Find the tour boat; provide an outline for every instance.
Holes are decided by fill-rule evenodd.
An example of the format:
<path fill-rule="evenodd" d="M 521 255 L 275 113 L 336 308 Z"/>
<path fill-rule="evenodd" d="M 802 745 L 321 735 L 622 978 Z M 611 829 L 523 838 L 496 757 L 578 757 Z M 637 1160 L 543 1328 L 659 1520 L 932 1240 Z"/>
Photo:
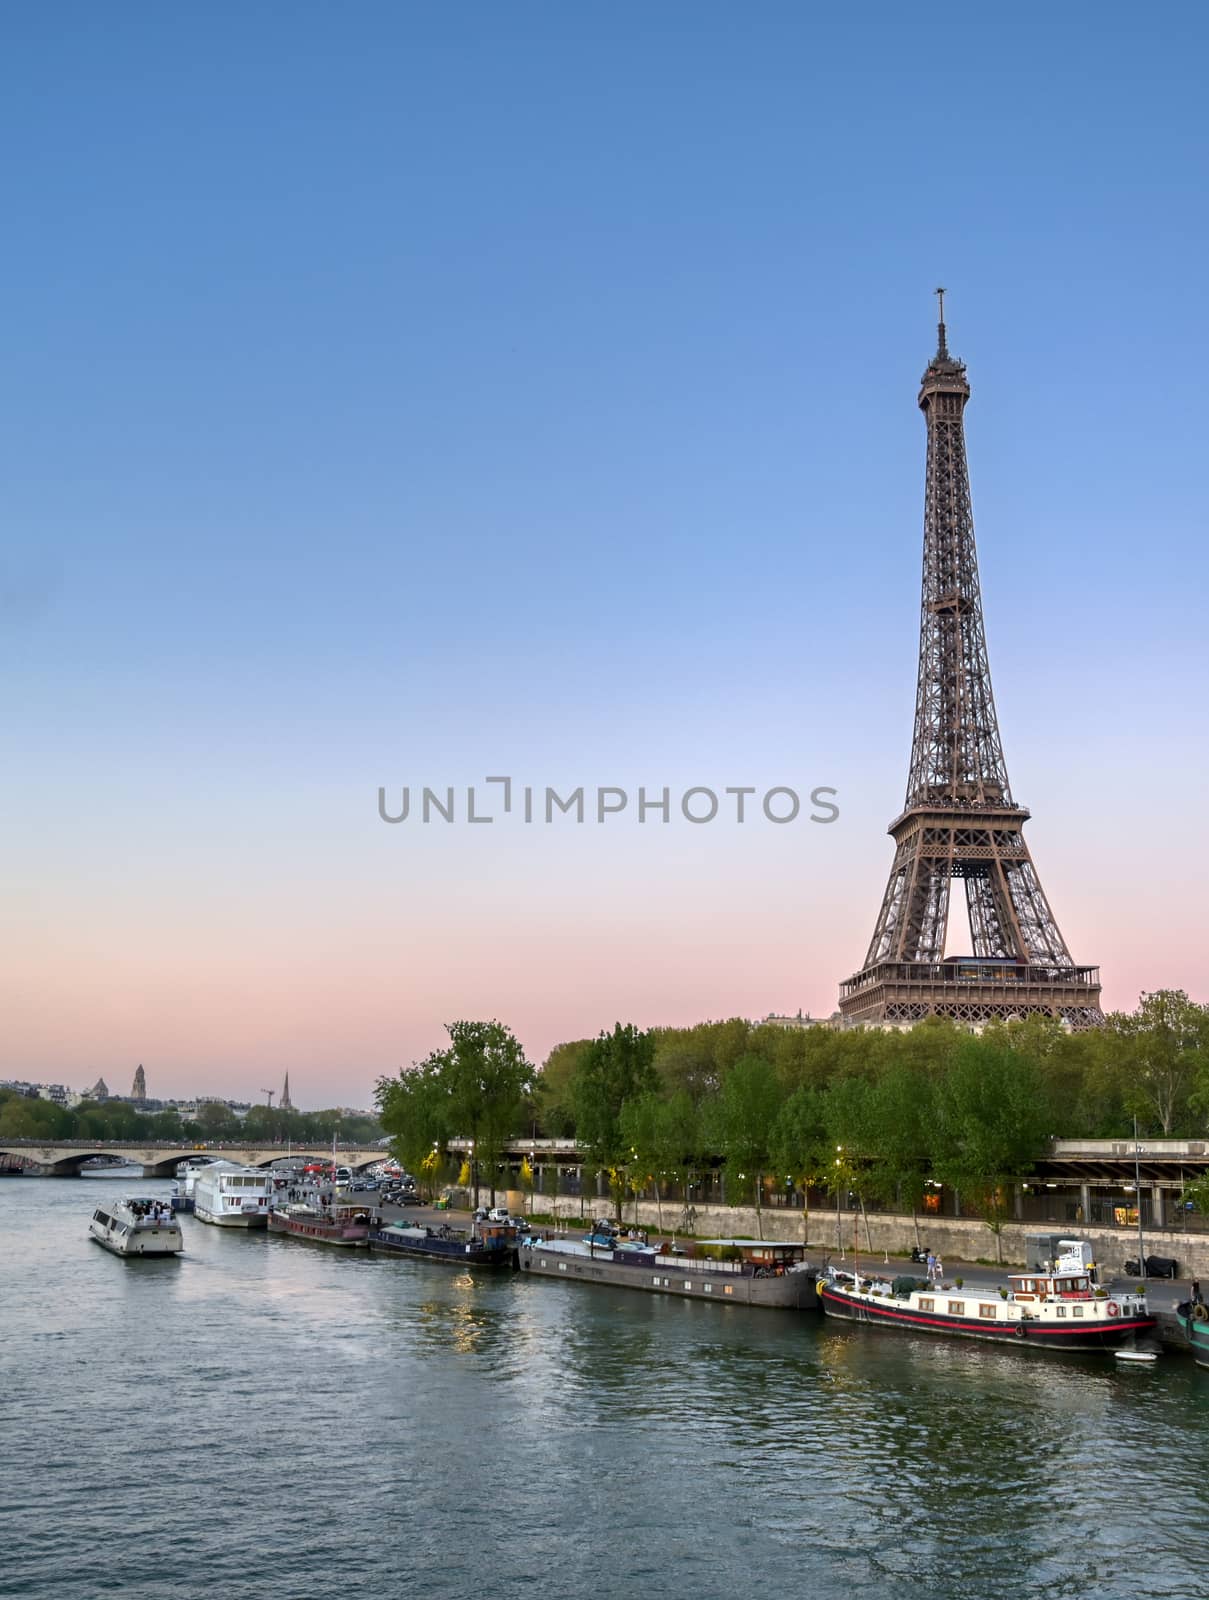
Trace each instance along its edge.
<path fill-rule="evenodd" d="M 468 1232 L 443 1225 L 433 1227 L 402 1222 L 370 1228 L 370 1245 L 414 1257 L 447 1262 L 452 1265 L 505 1266 L 515 1264 L 517 1231 L 514 1225 L 483 1221 L 475 1223 Z"/>
<path fill-rule="evenodd" d="M 313 1242 L 341 1246 L 363 1246 L 367 1244 L 371 1223 L 371 1213 L 364 1207 L 345 1205 L 323 1207 L 300 1203 L 275 1205 L 269 1214 L 268 1225 L 270 1231 Z"/>
<path fill-rule="evenodd" d="M 930 1333 L 1015 1343 L 1027 1349 L 1101 1350 L 1126 1344 L 1157 1327 L 1156 1319 L 1147 1312 L 1143 1294 L 1096 1289 L 1080 1257 L 1072 1254 L 1040 1268 L 1009 1275 L 1008 1289 L 965 1286 L 922 1287 L 917 1279 L 900 1277 L 892 1282 L 858 1273 L 844 1274 L 831 1269 L 828 1278 L 818 1283 L 819 1299 L 826 1314 L 837 1319 Z"/>
<path fill-rule="evenodd" d="M 265 1227 L 275 1186 L 270 1175 L 261 1169 L 240 1167 L 228 1162 L 215 1162 L 198 1174 L 194 1184 L 194 1211 L 198 1220 L 228 1227 Z"/>
<path fill-rule="evenodd" d="M 89 1224 L 90 1237 L 113 1253 L 129 1257 L 165 1257 L 177 1255 L 183 1250 L 181 1229 L 168 1203 L 157 1198 L 128 1197 L 106 1202 L 96 1208 Z"/>
<path fill-rule="evenodd" d="M 683 1256 L 595 1231 L 584 1240 L 531 1238 L 522 1241 L 517 1253 L 520 1270 L 538 1275 L 626 1288 L 685 1298 L 787 1309 L 814 1309 L 817 1305 L 814 1270 L 804 1259 L 804 1246 L 744 1238 L 705 1240 L 698 1243 L 717 1248 L 719 1258 Z"/>
<path fill-rule="evenodd" d="M 1209 1307 L 1202 1297 L 1199 1283 L 1194 1283 L 1190 1299 L 1177 1305 L 1176 1318 L 1188 1341 L 1197 1364 L 1203 1367 L 1209 1367 Z"/>

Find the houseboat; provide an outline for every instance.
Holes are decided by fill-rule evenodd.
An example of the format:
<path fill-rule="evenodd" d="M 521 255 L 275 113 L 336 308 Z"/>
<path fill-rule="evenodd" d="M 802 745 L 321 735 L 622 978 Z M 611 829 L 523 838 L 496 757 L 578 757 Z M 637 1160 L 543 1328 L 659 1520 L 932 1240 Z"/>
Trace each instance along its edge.
<path fill-rule="evenodd" d="M 128 1197 L 103 1203 L 95 1209 L 89 1224 L 89 1234 L 97 1242 L 115 1254 L 130 1257 L 166 1257 L 178 1255 L 183 1249 L 181 1229 L 168 1203 L 157 1198 Z"/>
<path fill-rule="evenodd" d="M 268 1231 L 311 1242 L 348 1247 L 367 1245 L 372 1218 L 370 1213 L 364 1206 L 344 1205 L 321 1206 L 304 1203 L 277 1203 L 269 1212 Z"/>
<path fill-rule="evenodd" d="M 470 1230 L 460 1230 L 444 1225 L 433 1227 L 402 1222 L 370 1228 L 370 1246 L 413 1257 L 445 1262 L 457 1266 L 509 1266 L 515 1263 L 517 1244 L 517 1231 L 514 1224 L 476 1221 Z"/>
<path fill-rule="evenodd" d="M 266 1226 L 275 1187 L 269 1174 L 261 1169 L 240 1167 L 228 1162 L 217 1162 L 197 1174 L 194 1186 L 194 1213 L 199 1220 L 227 1227 L 262 1228 Z"/>
<path fill-rule="evenodd" d="M 1156 1329 L 1156 1319 L 1147 1312 L 1144 1296 L 1138 1292 L 1096 1289 L 1080 1255 L 1070 1254 L 1046 1265 L 1010 1275 L 1007 1287 L 925 1286 L 914 1278 L 899 1277 L 891 1280 L 832 1270 L 817 1286 L 824 1314 L 842 1320 L 927 1333 L 1006 1342 L 1030 1349 L 1086 1351 L 1119 1348 Z"/>
<path fill-rule="evenodd" d="M 678 1297 L 791 1310 L 816 1309 L 815 1270 L 805 1260 L 805 1246 L 745 1238 L 702 1240 L 693 1248 L 709 1247 L 711 1254 L 688 1257 L 595 1230 L 583 1240 L 530 1238 L 522 1241 L 517 1254 L 520 1270 L 534 1275 L 608 1285 Z"/>

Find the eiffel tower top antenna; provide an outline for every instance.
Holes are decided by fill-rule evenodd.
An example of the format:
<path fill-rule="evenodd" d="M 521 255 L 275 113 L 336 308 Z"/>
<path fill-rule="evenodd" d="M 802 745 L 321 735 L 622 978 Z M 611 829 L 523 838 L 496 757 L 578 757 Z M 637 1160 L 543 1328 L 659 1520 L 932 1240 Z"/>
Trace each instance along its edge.
<path fill-rule="evenodd" d="M 944 318 L 944 297 L 946 290 L 942 287 L 938 287 L 935 291 L 938 301 L 938 345 L 937 356 L 941 359 L 947 359 L 948 355 L 946 339 L 946 330 Z"/>

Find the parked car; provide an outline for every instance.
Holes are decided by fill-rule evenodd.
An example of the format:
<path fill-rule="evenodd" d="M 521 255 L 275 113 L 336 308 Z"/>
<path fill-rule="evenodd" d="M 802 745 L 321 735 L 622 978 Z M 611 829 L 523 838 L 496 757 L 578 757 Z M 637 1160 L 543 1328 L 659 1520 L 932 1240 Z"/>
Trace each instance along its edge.
<path fill-rule="evenodd" d="M 499 1223 L 510 1223 L 512 1219 L 507 1207 L 493 1207 L 487 1211 L 486 1216 L 487 1220 Z"/>

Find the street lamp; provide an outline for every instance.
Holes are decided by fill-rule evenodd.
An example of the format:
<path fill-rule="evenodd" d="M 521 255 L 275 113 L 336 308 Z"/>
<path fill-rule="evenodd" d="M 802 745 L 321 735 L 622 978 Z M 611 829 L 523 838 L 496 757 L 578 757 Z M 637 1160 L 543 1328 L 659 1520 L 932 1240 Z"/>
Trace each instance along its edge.
<path fill-rule="evenodd" d="M 837 1144 L 835 1166 L 837 1248 L 840 1254 L 840 1260 L 844 1259 L 841 1216 L 841 1175 L 843 1146 Z"/>

